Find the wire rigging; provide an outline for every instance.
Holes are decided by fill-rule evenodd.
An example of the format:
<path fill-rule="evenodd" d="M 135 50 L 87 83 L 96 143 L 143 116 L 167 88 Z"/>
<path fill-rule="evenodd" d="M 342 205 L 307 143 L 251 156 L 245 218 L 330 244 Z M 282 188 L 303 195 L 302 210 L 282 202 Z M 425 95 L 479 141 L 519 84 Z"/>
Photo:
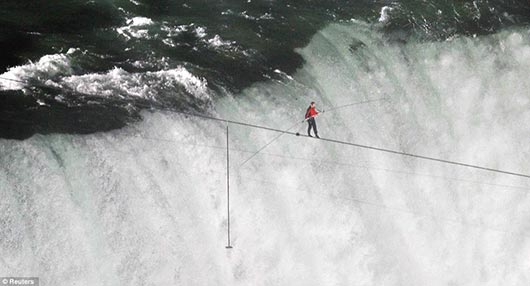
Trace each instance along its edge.
<path fill-rule="evenodd" d="M 407 171 L 363 165 L 359 165 L 338 161 L 292 156 L 281 154 L 261 152 L 260 155 L 279 158 L 299 161 L 343 166 L 391 173 L 424 177 L 428 177 L 448 181 L 462 182 L 471 184 L 506 188 L 515 189 L 523 191 L 530 191 L 530 186 L 518 186 L 502 184 L 498 184 L 481 181 L 471 180 L 455 177 L 448 177 L 424 173 L 419 173 Z M 186 145 L 205 148 L 216 149 L 223 152 L 226 152 L 226 146 L 221 146 L 202 144 L 189 143 L 189 142 L 173 140 L 165 138 L 155 137 L 150 137 L 139 135 L 133 135 L 130 136 L 148 140 L 171 143 L 177 143 L 181 145 Z M 230 147 L 230 149 L 228 150 L 240 153 L 252 154 L 256 151 Z M 131 152 L 121 152 L 128 154 Z"/>
<path fill-rule="evenodd" d="M 333 139 L 323 138 L 317 138 L 306 135 L 303 135 L 292 132 L 269 127 L 231 120 L 217 117 L 180 111 L 174 111 L 174 112 L 190 116 L 230 123 L 238 125 L 271 131 L 296 136 L 338 144 L 350 146 L 382 152 L 431 161 L 449 164 L 458 166 L 465 167 L 503 174 L 527 178 L 530 179 L 530 175 L 526 174 L 485 167 L 477 165 L 442 159 L 420 155 L 399 151 L 378 147 Z"/>
<path fill-rule="evenodd" d="M 447 222 L 496 232 L 503 233 L 511 233 L 511 232 L 492 226 L 485 225 L 481 223 L 477 223 L 467 222 L 466 220 L 462 219 L 439 216 L 419 211 L 410 210 L 399 207 L 390 206 L 385 204 L 371 201 L 349 196 L 343 196 L 320 191 L 321 190 L 316 191 L 309 187 L 301 188 L 287 185 L 272 181 L 257 179 L 249 176 L 245 176 L 246 180 L 256 181 L 261 183 L 265 183 L 278 188 L 281 187 L 308 193 L 326 199 L 330 198 L 339 201 L 348 201 L 363 205 L 367 205 L 381 209 L 384 209 L 396 212 L 406 213 L 435 220 L 441 220 Z"/>
<path fill-rule="evenodd" d="M 286 133 L 281 133 L 278 135 L 270 141 L 256 151 L 249 157 L 243 162 L 241 163 L 239 167 L 241 167 L 244 165 L 259 153 L 274 142 L 278 139 L 283 135 Z M 287 132 L 291 130 L 293 128 L 297 126 L 301 122 L 298 122 L 296 123 L 286 130 L 285 131 Z"/>
<path fill-rule="evenodd" d="M 449 160 L 426 156 L 384 148 L 350 142 L 335 139 L 321 138 L 317 138 L 288 131 L 270 127 L 259 125 L 233 120 L 192 112 L 181 111 L 175 110 L 171 110 L 171 112 L 177 113 L 188 116 L 211 120 L 259 129 L 307 138 L 337 144 L 372 150 L 382 152 L 403 156 L 419 159 L 431 161 L 453 165 L 481 170 L 491 172 L 514 176 L 527 178 L 530 179 L 530 175 L 526 174 L 481 166 L 473 164 L 465 163 Z M 21 82 L 22 81 L 0 77 L 0 79 L 12 80 L 14 81 Z M 29 85 L 29 82 L 25 83 Z M 145 105 L 148 107 L 153 107 Z"/>
<path fill-rule="evenodd" d="M 389 98 L 380 98 L 378 99 L 370 100 L 352 103 L 336 107 L 325 110 L 325 112 L 323 109 L 322 113 L 332 111 L 338 110 L 338 109 L 355 105 L 357 105 L 369 103 L 383 100 L 387 100 Z M 283 135 L 286 133 L 280 133 L 280 134 L 260 148 L 253 154 L 242 163 L 240 164 L 240 168 L 241 167 L 255 156 L 278 139 Z M 286 132 L 297 126 L 300 122 L 298 121 L 294 125 L 285 130 Z M 301 123 L 307 122 L 307 118 L 306 117 Z"/>
<path fill-rule="evenodd" d="M 387 97 L 382 97 L 384 98 L 372 99 L 374 100 L 369 100 L 358 102 L 348 104 L 330 108 L 323 110 L 322 113 L 326 113 L 331 111 L 335 111 L 339 109 L 356 105 L 364 104 L 374 102 L 383 101 L 387 101 L 390 99 Z"/>

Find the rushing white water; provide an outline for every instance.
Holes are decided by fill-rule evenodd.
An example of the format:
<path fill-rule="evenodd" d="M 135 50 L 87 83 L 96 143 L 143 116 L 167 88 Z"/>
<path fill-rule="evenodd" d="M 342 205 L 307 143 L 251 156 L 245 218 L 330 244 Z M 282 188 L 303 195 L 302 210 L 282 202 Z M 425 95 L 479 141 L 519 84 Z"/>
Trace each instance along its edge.
<path fill-rule="evenodd" d="M 0 90 L 11 90 L 22 89 L 25 85 L 21 83 L 29 78 L 38 78 L 42 76 L 53 77 L 59 75 L 71 75 L 73 71 L 71 64 L 71 55 L 77 51 L 76 49 L 70 49 L 66 54 L 58 54 L 46 55 L 41 58 L 35 63 L 31 62 L 27 64 L 10 68 L 7 72 L 0 74 Z"/>
<path fill-rule="evenodd" d="M 109 96 L 126 94 L 130 96 L 148 99 L 155 99 L 159 96 L 156 92 L 161 90 L 165 87 L 181 86 L 190 94 L 194 96 L 191 100 L 197 99 L 207 103 L 210 99 L 206 81 L 191 74 L 186 68 L 180 66 L 174 69 L 163 70 L 154 72 L 136 73 L 130 73 L 120 68 L 115 68 L 105 74 L 87 74 L 83 75 L 66 77 L 62 79 L 62 83 L 78 92 L 100 95 Z"/>
<path fill-rule="evenodd" d="M 518 285 L 530 283 L 530 199 L 530 182 L 526 179 L 440 164 L 285 135 L 241 168 L 240 163 L 277 135 L 266 131 L 231 125 L 232 250 L 226 250 L 225 154 L 224 124 L 159 112 L 144 113 L 145 121 L 122 130 L 86 136 L 62 135 L 36 136 L 24 141 L 0 140 L 0 232 L 0 272 L 16 276 L 39 276 L 43 285 Z M 218 116 L 285 129 L 301 119 L 309 101 L 315 100 L 321 109 L 386 96 L 390 100 L 361 105 L 322 114 L 317 120 L 321 136 L 530 174 L 527 123 L 530 119 L 530 84 L 527 80 L 530 63 L 530 43 L 527 29 L 503 32 L 482 38 L 458 38 L 448 42 L 387 45 L 373 29 L 361 23 L 332 25 L 317 34 L 306 48 L 299 50 L 307 62 L 292 79 L 255 84 L 241 95 L 219 99 L 215 104 Z M 292 129 L 305 132 L 305 124 Z"/>

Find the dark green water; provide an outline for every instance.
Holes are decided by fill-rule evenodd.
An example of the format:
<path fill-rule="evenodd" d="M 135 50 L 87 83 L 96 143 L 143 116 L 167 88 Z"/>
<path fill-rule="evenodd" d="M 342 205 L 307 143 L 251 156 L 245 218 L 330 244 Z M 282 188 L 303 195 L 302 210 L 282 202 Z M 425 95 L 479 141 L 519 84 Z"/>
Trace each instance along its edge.
<path fill-rule="evenodd" d="M 19 1 L 5 0 L 0 5 L 0 76 L 20 82 L 1 80 L 0 85 L 0 137 L 23 139 L 35 133 L 90 133 L 118 128 L 140 119 L 138 111 L 144 108 L 162 108 L 204 111 L 212 107 L 212 99 L 229 93 L 234 94 L 256 82 L 282 78 L 282 74 L 293 74 L 303 63 L 303 59 L 295 50 L 305 46 L 316 32 L 328 24 L 353 19 L 370 23 L 387 35 L 389 45 L 405 43 L 409 41 L 438 41 L 462 35 L 482 35 L 515 25 L 526 25 L 530 19 L 530 3 L 526 1 L 257 1 L 101 1 Z M 190 86 L 205 85 L 203 92 L 208 95 L 197 96 Z M 353 42 L 352 51 L 364 46 L 363 42 Z"/>

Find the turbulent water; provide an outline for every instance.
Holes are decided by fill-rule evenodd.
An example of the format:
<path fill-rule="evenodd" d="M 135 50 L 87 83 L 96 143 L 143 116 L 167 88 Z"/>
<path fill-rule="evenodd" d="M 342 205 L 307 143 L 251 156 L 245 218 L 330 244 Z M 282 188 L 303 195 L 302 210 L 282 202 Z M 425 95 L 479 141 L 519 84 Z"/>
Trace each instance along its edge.
<path fill-rule="evenodd" d="M 240 164 L 279 134 L 229 123 L 230 140 L 231 228 L 232 249 L 226 250 L 226 123 L 181 115 L 180 111 L 189 111 L 285 130 L 301 120 L 309 102 L 316 101 L 319 108 L 330 110 L 317 118 L 320 136 L 530 175 L 528 140 L 530 115 L 530 25 L 530 6 L 525 1 L 438 1 L 427 4 L 423 1 L 224 1 L 219 3 L 160 1 L 132 1 L 47 1 L 43 3 L 3 2 L 0 6 L 2 69 L 0 76 L 0 214 L 0 276 L 39 277 L 41 285 L 526 285 L 530 282 L 530 182 L 524 178 L 409 158 L 289 135 L 283 135 L 244 165 Z M 307 126 L 299 122 L 291 131 L 305 133 Z M 347 104 L 384 98 L 378 101 L 336 109 Z"/>

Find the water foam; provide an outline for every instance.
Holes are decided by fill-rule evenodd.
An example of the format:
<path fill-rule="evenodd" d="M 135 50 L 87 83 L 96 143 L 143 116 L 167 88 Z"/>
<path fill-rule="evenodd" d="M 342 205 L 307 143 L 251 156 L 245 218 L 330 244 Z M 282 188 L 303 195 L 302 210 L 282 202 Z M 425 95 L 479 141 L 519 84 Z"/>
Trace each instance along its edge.
<path fill-rule="evenodd" d="M 142 39 L 147 39 L 151 38 L 149 31 L 149 27 L 155 23 L 149 18 L 143 17 L 135 17 L 127 20 L 127 25 L 122 27 L 116 28 L 116 31 L 121 35 L 127 39 L 135 38 Z"/>
<path fill-rule="evenodd" d="M 110 71 L 104 74 L 87 74 L 83 75 L 66 77 L 61 80 L 61 83 L 79 92 L 89 94 L 107 96 L 130 96 L 155 100 L 159 97 L 159 93 L 163 90 L 167 89 L 172 90 L 174 86 L 180 86 L 197 99 L 204 101 L 211 101 L 206 80 L 196 77 L 185 68 L 180 66 L 173 69 L 141 73 L 130 73 L 120 68 L 116 67 Z"/>
<path fill-rule="evenodd" d="M 224 40 L 221 36 L 217 34 L 209 38 L 206 27 L 201 26 L 193 23 L 188 24 L 174 25 L 169 22 L 165 21 L 159 24 L 152 21 L 151 19 L 143 17 L 135 17 L 127 20 L 127 25 L 116 29 L 116 32 L 127 40 L 136 39 L 154 39 L 159 40 L 165 45 L 173 48 L 178 46 L 180 44 L 178 39 L 174 39 L 185 33 L 191 33 L 196 39 L 198 44 L 223 52 L 234 52 L 238 50 L 236 42 L 232 41 Z"/>
<path fill-rule="evenodd" d="M 213 47 L 217 48 L 224 47 L 230 47 L 235 43 L 231 41 L 226 41 L 222 39 L 219 35 L 215 35 L 213 38 L 209 39 L 208 40 L 208 44 Z"/>
<path fill-rule="evenodd" d="M 390 19 L 390 14 L 389 14 L 394 8 L 387 6 L 383 6 L 385 7 L 382 7 L 380 12 L 380 16 L 378 20 L 381 23 L 387 23 Z"/>
<path fill-rule="evenodd" d="M 15 90 L 24 88 L 26 84 L 23 82 L 29 79 L 46 79 L 58 76 L 70 75 L 74 73 L 71 64 L 71 55 L 77 51 L 77 49 L 70 49 L 66 54 L 58 54 L 46 55 L 42 57 L 36 62 L 30 62 L 27 64 L 10 68 L 4 73 L 0 75 L 0 90 Z M 6 80 L 1 78 L 13 79 L 11 80 Z M 23 81 L 21 82 L 15 82 L 17 81 Z"/>

